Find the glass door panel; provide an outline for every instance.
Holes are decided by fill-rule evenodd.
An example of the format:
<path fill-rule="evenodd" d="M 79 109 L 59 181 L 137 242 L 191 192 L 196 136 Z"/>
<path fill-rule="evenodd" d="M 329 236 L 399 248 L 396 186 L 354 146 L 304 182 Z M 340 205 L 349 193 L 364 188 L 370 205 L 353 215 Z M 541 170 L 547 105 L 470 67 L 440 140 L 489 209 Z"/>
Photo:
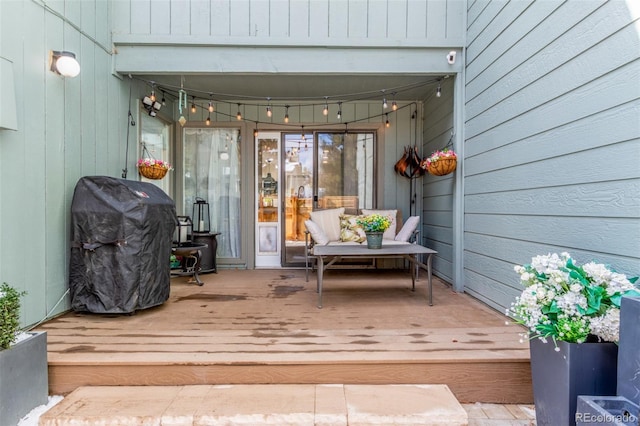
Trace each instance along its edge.
<path fill-rule="evenodd" d="M 217 239 L 217 258 L 241 258 L 241 184 L 240 151 L 239 142 L 240 130 L 236 128 L 184 128 L 183 133 L 183 161 L 184 179 L 183 183 L 184 205 L 183 215 L 191 216 L 193 205 L 196 201 L 196 197 L 202 198 L 210 204 L 210 214 L 211 232 L 219 232 Z"/>
<path fill-rule="evenodd" d="M 345 207 L 345 212 L 355 214 L 360 209 L 373 207 L 373 193 L 374 171 L 373 163 L 374 145 L 374 133 L 345 133 L 317 133 L 317 156 L 317 177 L 317 192 L 318 197 L 317 208 L 322 209 Z"/>
<path fill-rule="evenodd" d="M 259 132 L 256 138 L 256 178 L 257 198 L 256 203 L 257 207 L 256 236 L 256 267 L 279 267 L 281 263 L 280 256 L 280 208 L 282 197 L 279 182 L 280 178 L 278 171 L 280 167 L 279 152 L 280 132 Z"/>
<path fill-rule="evenodd" d="M 313 206 L 314 196 L 314 147 L 313 134 L 309 133 L 299 134 L 283 134 L 284 168 L 283 166 L 284 194 L 284 233 L 285 249 L 283 255 L 283 262 L 284 266 L 300 265 L 304 263 L 304 254 L 305 228 L 304 221 L 308 219 Z"/>
<path fill-rule="evenodd" d="M 314 209 L 326 209 L 344 207 L 347 213 L 355 213 L 362 208 L 374 208 L 374 133 L 317 132 L 313 134 L 287 134 L 283 136 L 284 165 L 281 179 L 284 181 L 284 243 L 283 266 L 300 266 L 304 264 L 305 223 Z"/>

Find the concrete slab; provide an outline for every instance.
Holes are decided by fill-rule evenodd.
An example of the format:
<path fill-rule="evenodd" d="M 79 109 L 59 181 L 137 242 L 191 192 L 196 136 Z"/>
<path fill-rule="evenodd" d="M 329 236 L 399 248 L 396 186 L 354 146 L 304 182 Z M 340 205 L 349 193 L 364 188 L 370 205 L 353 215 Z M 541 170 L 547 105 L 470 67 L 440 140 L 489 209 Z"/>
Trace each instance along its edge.
<path fill-rule="evenodd" d="M 467 414 L 446 385 L 210 385 L 188 386 L 123 386 L 81 387 L 70 394 L 61 402 L 40 417 L 40 426 L 85 425 L 103 424 L 180 426 L 193 425 L 382 425 L 467 425 Z"/>

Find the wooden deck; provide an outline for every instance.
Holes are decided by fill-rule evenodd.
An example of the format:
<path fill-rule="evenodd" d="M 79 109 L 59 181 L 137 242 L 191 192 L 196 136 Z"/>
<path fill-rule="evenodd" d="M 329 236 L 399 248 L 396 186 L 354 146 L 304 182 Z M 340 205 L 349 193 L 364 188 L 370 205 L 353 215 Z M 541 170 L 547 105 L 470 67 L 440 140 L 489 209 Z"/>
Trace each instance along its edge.
<path fill-rule="evenodd" d="M 422 274 L 415 293 L 410 290 L 411 280 L 407 271 L 329 271 L 324 278 L 324 309 L 316 308 L 315 276 L 306 284 L 303 270 L 223 270 L 216 274 L 201 275 L 205 284 L 201 287 L 189 282 L 187 277 L 172 278 L 170 299 L 161 306 L 122 316 L 70 313 L 43 324 L 37 329 L 48 332 L 50 394 L 67 394 L 79 386 L 100 385 L 275 384 L 447 384 L 460 402 L 529 404 L 533 401 L 530 373 L 528 344 L 519 343 L 520 327 L 505 324 L 506 317 L 464 294 L 454 293 L 449 287 L 434 277 L 434 307 L 427 304 L 426 277 Z"/>

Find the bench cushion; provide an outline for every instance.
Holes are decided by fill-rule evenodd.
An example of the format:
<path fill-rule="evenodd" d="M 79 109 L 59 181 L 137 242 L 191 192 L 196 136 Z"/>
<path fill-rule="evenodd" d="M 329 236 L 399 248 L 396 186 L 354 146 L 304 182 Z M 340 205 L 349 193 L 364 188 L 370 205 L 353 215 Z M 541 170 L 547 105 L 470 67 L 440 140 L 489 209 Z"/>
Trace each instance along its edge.
<path fill-rule="evenodd" d="M 420 216 L 410 216 L 407 220 L 400 231 L 398 233 L 395 238 L 396 241 L 403 241 L 408 242 L 418 225 L 420 220 Z"/>
<path fill-rule="evenodd" d="M 310 219 L 317 224 L 327 237 L 329 241 L 336 241 L 340 240 L 340 217 L 344 212 L 344 207 L 339 208 L 314 211 L 310 213 Z"/>
<path fill-rule="evenodd" d="M 362 209 L 362 214 L 366 216 L 373 214 L 380 214 L 378 215 L 386 216 L 390 218 L 391 224 L 389 228 L 383 232 L 383 239 L 394 240 L 396 235 L 397 221 L 396 217 L 397 215 L 397 210 L 376 210 Z"/>
<path fill-rule="evenodd" d="M 323 230 L 319 226 L 319 225 L 315 223 L 311 220 L 306 220 L 305 225 L 311 236 L 316 244 L 322 245 L 326 245 L 330 241 L 326 235 Z"/>

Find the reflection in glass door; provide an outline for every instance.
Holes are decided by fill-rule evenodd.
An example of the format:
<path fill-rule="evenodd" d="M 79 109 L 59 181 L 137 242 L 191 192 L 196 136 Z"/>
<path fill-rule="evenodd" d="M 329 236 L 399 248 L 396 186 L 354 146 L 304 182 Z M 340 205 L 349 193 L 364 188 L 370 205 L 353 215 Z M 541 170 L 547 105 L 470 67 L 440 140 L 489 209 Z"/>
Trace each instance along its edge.
<path fill-rule="evenodd" d="M 304 264 L 305 222 L 313 210 L 345 207 L 345 212 L 354 214 L 360 209 L 374 207 L 374 133 L 317 132 L 304 134 L 283 134 L 283 149 L 284 165 L 281 179 L 284 181 L 284 211 L 283 224 L 284 249 L 282 254 L 283 266 L 300 266 Z"/>
<path fill-rule="evenodd" d="M 303 134 L 283 134 L 284 158 L 284 190 L 285 200 L 284 223 L 284 242 L 283 265 L 288 266 L 304 264 L 305 220 L 309 219 L 314 200 L 314 147 L 313 134 L 309 133 Z"/>

